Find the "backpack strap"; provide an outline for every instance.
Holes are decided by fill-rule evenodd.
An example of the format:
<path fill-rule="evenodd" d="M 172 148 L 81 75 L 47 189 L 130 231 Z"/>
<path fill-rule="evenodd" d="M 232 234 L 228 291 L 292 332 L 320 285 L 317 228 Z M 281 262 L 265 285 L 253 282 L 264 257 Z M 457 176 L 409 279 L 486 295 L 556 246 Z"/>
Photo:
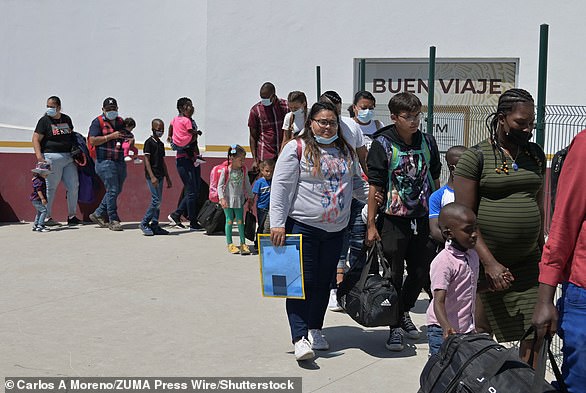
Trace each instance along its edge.
<path fill-rule="evenodd" d="M 302 144 L 299 138 L 294 139 L 296 140 L 297 145 L 296 149 L 297 157 L 299 161 L 301 160 L 302 152 Z"/>
<path fill-rule="evenodd" d="M 422 133 L 422 141 L 421 146 L 424 158 L 428 166 L 427 175 L 428 180 L 430 184 L 430 187 L 432 192 L 436 191 L 435 183 L 432 177 L 430 170 L 431 156 L 431 152 L 425 134 Z"/>

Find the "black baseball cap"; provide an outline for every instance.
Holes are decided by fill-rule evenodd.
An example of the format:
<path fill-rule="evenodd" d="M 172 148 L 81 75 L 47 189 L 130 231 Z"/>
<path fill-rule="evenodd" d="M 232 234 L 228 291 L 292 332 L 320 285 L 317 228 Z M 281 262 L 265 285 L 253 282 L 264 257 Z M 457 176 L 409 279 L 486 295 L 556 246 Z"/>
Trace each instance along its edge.
<path fill-rule="evenodd" d="M 118 105 L 116 99 L 111 97 L 109 97 L 105 99 L 103 103 L 103 108 L 105 108 L 109 106 L 113 106 L 118 107 Z"/>

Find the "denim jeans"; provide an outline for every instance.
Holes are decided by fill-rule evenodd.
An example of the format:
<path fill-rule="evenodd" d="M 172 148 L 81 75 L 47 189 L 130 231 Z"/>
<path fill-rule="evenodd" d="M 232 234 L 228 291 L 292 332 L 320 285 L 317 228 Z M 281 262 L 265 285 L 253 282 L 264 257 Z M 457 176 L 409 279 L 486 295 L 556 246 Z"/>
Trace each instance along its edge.
<path fill-rule="evenodd" d="M 184 185 L 184 196 L 179 205 L 175 213 L 179 215 L 185 215 L 186 212 L 190 220 L 190 227 L 198 227 L 197 219 L 198 211 L 197 201 L 201 183 L 201 167 L 194 167 L 192 159 L 186 158 L 180 158 L 176 160 L 176 165 L 178 173 Z"/>
<path fill-rule="evenodd" d="M 585 392 L 586 386 L 586 289 L 575 285 L 571 283 L 565 283 L 562 287 L 562 295 L 558 301 L 559 316 L 558 327 L 558 333 L 563 341 L 562 351 L 563 357 L 563 362 L 561 370 L 563 378 L 568 388 L 568 392 Z"/>
<path fill-rule="evenodd" d="M 346 261 L 347 259 L 351 267 L 357 264 L 359 266 L 365 264 L 366 258 L 366 251 L 363 247 L 367 229 L 365 224 L 362 219 L 362 210 L 365 204 L 352 197 L 350 217 L 348 226 L 343 238 L 342 249 L 337 268 L 346 268 Z M 334 278 L 330 287 L 333 289 L 337 288 L 336 276 Z"/>
<path fill-rule="evenodd" d="M 51 164 L 51 173 L 46 177 L 47 191 L 47 216 L 51 218 L 52 210 L 52 206 L 56 192 L 57 187 L 62 180 L 67 190 L 67 204 L 69 216 L 74 216 L 76 212 L 78 197 L 79 182 L 78 177 L 78 170 L 70 153 L 43 153 L 45 160 Z"/>
<path fill-rule="evenodd" d="M 427 333 L 429 349 L 429 355 L 431 356 L 439 352 L 441 346 L 444 340 L 443 335 L 443 329 L 439 326 L 434 324 L 427 326 Z"/>
<path fill-rule="evenodd" d="M 46 206 L 42 204 L 43 203 L 39 200 L 33 200 L 32 203 L 35 208 L 37 211 L 33 225 L 36 227 L 39 226 L 44 226 L 46 215 L 47 217 L 47 210 Z"/>
<path fill-rule="evenodd" d="M 126 164 L 124 161 L 102 160 L 96 162 L 95 168 L 98 175 L 103 182 L 106 189 L 106 192 L 100 204 L 94 213 L 97 217 L 103 217 L 106 213 L 110 222 L 115 221 L 120 221 L 117 211 L 117 198 L 122 191 L 123 186 L 127 173 Z"/>
<path fill-rule="evenodd" d="M 344 230 L 336 232 L 329 232 L 301 223 L 288 217 L 286 224 L 286 234 L 301 234 L 303 245 L 303 266 L 305 299 L 286 299 L 286 308 L 293 342 L 308 335 L 308 329 L 321 329 L 322 327 L 329 299 L 329 293 L 330 283 L 336 272 L 336 267 L 340 254 Z"/>
<path fill-rule="evenodd" d="M 146 178 L 147 185 L 151 193 L 151 202 L 142 220 L 142 224 L 145 226 L 157 226 L 159 221 L 160 207 L 162 200 L 163 187 L 163 183 L 164 177 L 158 178 L 158 183 L 157 188 L 153 185 L 150 178 Z"/>

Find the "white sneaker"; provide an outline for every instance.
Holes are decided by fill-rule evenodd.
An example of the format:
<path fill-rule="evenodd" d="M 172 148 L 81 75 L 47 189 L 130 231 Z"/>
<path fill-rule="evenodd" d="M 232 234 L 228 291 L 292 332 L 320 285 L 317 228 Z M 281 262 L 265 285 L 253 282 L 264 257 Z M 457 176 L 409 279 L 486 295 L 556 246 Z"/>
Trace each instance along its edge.
<path fill-rule="evenodd" d="M 330 291 L 330 295 L 329 299 L 328 308 L 331 311 L 340 312 L 338 311 L 343 311 L 343 309 L 339 304 L 337 300 L 337 289 L 331 289 Z"/>
<path fill-rule="evenodd" d="M 129 162 L 133 159 L 129 156 L 125 156 L 124 159 L 125 162 Z"/>
<path fill-rule="evenodd" d="M 311 344 L 311 348 L 315 350 L 328 350 L 329 348 L 329 344 L 325 338 L 322 334 L 320 329 L 310 329 L 308 332 L 308 337 L 309 341 Z"/>
<path fill-rule="evenodd" d="M 143 162 L 143 160 L 139 158 L 135 158 L 134 160 L 134 164 L 142 164 Z"/>
<path fill-rule="evenodd" d="M 295 356 L 297 361 L 308 360 L 314 358 L 315 354 L 311 348 L 311 345 L 304 336 L 294 344 L 295 350 Z"/>

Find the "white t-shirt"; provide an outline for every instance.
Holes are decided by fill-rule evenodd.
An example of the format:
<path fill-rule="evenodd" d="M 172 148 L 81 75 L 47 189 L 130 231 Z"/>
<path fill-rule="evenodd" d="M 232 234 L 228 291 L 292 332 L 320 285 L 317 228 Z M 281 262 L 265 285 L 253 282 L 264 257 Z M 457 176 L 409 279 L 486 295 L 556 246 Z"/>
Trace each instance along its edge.
<path fill-rule="evenodd" d="M 384 127 L 383 123 L 377 120 L 370 120 L 369 124 L 363 125 L 358 123 L 352 119 L 352 123 L 353 122 L 364 137 L 364 142 L 369 150 L 372 143 L 372 135 L 380 128 Z"/>
<path fill-rule="evenodd" d="M 290 127 L 291 121 L 292 116 L 293 118 L 293 123 L 292 134 L 295 135 L 302 132 L 304 130 L 305 122 L 304 116 L 294 116 L 293 112 L 288 112 L 285 116 L 282 129 L 286 131 L 288 131 Z"/>

